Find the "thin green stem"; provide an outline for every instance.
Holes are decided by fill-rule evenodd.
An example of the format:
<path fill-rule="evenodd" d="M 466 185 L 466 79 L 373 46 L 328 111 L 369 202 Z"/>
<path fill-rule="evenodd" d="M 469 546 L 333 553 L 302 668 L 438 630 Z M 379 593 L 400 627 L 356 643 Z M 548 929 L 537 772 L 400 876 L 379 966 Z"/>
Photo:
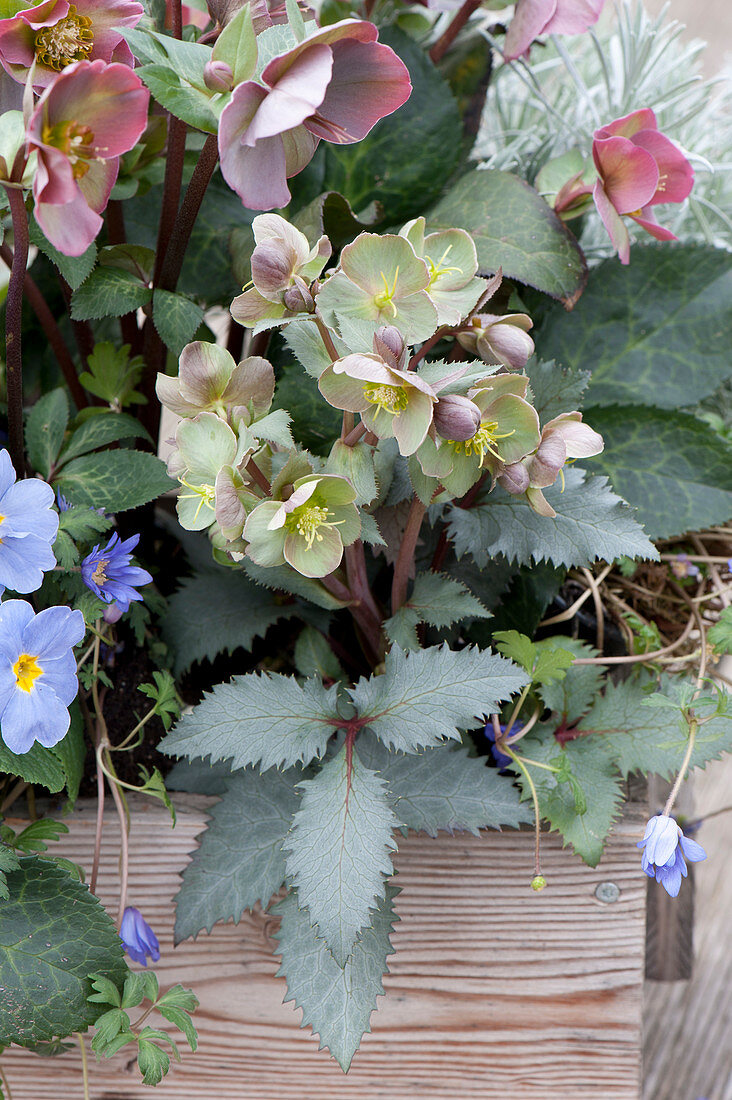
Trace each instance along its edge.
<path fill-rule="evenodd" d="M 141 731 L 147 723 L 156 713 L 156 708 L 154 705 L 136 725 L 130 733 L 125 737 L 123 741 L 109 748 L 113 751 L 119 751 L 124 749 L 131 740 L 135 737 L 137 733 Z"/>
<path fill-rule="evenodd" d="M 686 751 L 680 769 L 665 805 L 663 812 L 665 816 L 669 815 L 687 771 L 690 762 L 694 747 L 698 725 L 697 719 L 689 714 L 686 719 L 688 723 L 689 731 L 687 746 Z"/>
<path fill-rule="evenodd" d="M 6 1100 L 12 1100 L 12 1094 L 8 1080 L 6 1075 L 1 1065 L 0 1068 L 0 1081 L 2 1084 L 4 1091 L 6 1095 Z"/>
<path fill-rule="evenodd" d="M 90 1100 L 88 1062 L 84 1038 L 81 1032 L 76 1032 L 74 1036 L 78 1039 L 81 1054 L 82 1066 L 82 1074 L 83 1092 L 84 1100 Z"/>

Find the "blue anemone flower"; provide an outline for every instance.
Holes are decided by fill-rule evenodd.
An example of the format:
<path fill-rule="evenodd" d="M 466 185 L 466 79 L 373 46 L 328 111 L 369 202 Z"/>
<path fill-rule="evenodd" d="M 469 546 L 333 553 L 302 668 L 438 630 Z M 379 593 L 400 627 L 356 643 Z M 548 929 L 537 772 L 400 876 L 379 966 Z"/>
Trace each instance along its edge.
<path fill-rule="evenodd" d="M 18 754 L 27 753 L 35 741 L 49 748 L 63 739 L 69 728 L 70 720 L 67 709 L 77 694 L 76 661 L 71 648 L 84 638 L 85 624 L 81 611 L 59 606 L 46 609 L 36 615 L 30 604 L 22 600 L 10 600 L 0 604 L 0 736 L 11 751 Z"/>
<path fill-rule="evenodd" d="M 134 907 L 127 907 L 124 912 L 120 928 L 120 937 L 126 951 L 132 959 L 146 967 L 148 955 L 154 962 L 160 959 L 159 943 L 153 931 L 144 919 L 138 909 Z"/>
<path fill-rule="evenodd" d="M 696 842 L 685 836 L 675 820 L 667 815 L 660 814 L 651 818 L 647 824 L 643 840 L 636 845 L 643 850 L 642 867 L 647 875 L 663 885 L 669 895 L 675 898 L 679 893 L 682 877 L 686 877 L 687 869 L 684 856 L 692 863 L 706 859 L 705 850 Z"/>
<path fill-rule="evenodd" d="M 140 535 L 135 535 L 124 541 L 119 541 L 119 537 L 115 532 L 103 550 L 97 545 L 81 564 L 81 575 L 86 586 L 99 598 L 108 603 L 115 601 L 120 611 L 124 612 L 128 610 L 131 601 L 140 601 L 142 597 L 135 588 L 152 582 L 152 576 L 144 569 L 131 565 L 132 550 L 138 545 Z"/>
<path fill-rule="evenodd" d="M 35 478 L 18 481 L 7 450 L 0 450 L 0 585 L 19 593 L 26 594 L 37 590 L 43 582 L 43 572 L 55 568 L 56 560 L 51 547 L 58 533 L 59 515 L 52 509 L 55 499 L 53 489 L 47 483 Z"/>
<path fill-rule="evenodd" d="M 512 763 L 512 759 L 495 744 L 495 734 L 491 720 L 485 726 L 484 733 L 491 743 L 491 754 L 494 760 L 499 767 L 500 774 L 505 774 L 507 766 Z M 512 734 L 520 731 L 523 727 L 524 723 L 520 722 L 515 722 L 512 727 Z M 500 728 L 502 734 L 506 734 L 507 724 L 501 723 Z"/>

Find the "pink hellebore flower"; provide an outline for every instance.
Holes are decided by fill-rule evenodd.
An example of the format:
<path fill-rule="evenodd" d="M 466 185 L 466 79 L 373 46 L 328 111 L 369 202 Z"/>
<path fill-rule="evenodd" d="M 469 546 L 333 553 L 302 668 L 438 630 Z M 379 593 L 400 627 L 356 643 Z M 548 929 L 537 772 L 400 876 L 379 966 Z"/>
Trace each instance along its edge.
<path fill-rule="evenodd" d="M 694 175 L 690 164 L 677 147 L 658 130 L 654 112 L 646 108 L 614 121 L 594 132 L 593 156 L 599 177 L 594 187 L 593 196 L 598 211 L 623 264 L 629 264 L 630 236 L 621 216 L 628 215 L 657 240 L 676 240 L 674 234 L 658 225 L 651 207 L 659 203 L 683 201 L 693 189 Z"/>
<path fill-rule="evenodd" d="M 97 60 L 122 63 L 132 67 L 135 59 L 118 28 L 136 26 L 143 14 L 143 6 L 135 0 L 75 0 L 74 4 L 65 0 L 43 0 L 36 6 L 22 10 L 11 18 L 0 20 L 0 63 L 15 80 L 23 83 L 35 60 L 34 84 L 35 88 L 45 88 L 69 65 L 81 60 Z"/>
<path fill-rule="evenodd" d="M 102 227 L 100 212 L 105 208 L 119 169 L 119 157 L 133 147 L 146 127 L 149 93 L 133 70 L 122 64 L 108 64 L 98 61 L 81 61 L 63 70 L 40 97 L 28 123 L 26 137 L 28 152 L 37 151 L 38 165 L 33 185 L 36 219 L 47 238 L 62 253 L 72 256 L 82 255 Z"/>
<path fill-rule="evenodd" d="M 227 182 L 249 208 L 265 210 L 286 206 L 291 197 L 285 180 L 297 174 L 309 163 L 321 138 L 334 143 L 353 143 L 362 139 L 380 119 L 393 112 L 405 102 L 412 90 L 407 69 L 391 48 L 376 41 L 379 32 L 373 24 L 361 20 L 347 19 L 315 31 L 294 47 L 270 61 L 262 73 L 263 85 L 250 80 L 237 85 L 221 115 L 218 139 L 222 172 Z"/>
<path fill-rule="evenodd" d="M 528 53 L 531 45 L 538 36 L 544 34 L 556 34 L 573 35 L 583 33 L 596 23 L 602 11 L 604 0 L 518 0 L 515 13 L 506 35 L 504 50 L 505 60 L 514 60 Z"/>

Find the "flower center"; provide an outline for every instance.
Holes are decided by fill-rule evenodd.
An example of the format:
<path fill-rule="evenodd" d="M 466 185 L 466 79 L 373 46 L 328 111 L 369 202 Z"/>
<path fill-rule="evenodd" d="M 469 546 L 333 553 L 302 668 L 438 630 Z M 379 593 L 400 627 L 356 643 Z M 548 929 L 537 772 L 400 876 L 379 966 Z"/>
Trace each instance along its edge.
<path fill-rule="evenodd" d="M 395 271 L 393 285 L 389 286 L 385 274 L 381 272 L 381 277 L 384 284 L 384 290 L 375 295 L 373 300 L 379 311 L 388 309 L 394 318 L 397 314 L 397 310 L 394 304 L 393 299 L 396 293 L 399 269 L 398 265 Z"/>
<path fill-rule="evenodd" d="M 105 570 L 109 562 L 109 559 L 103 559 L 98 562 L 91 579 L 100 586 L 106 582 L 107 578 Z"/>
<path fill-rule="evenodd" d="M 485 454 L 489 453 L 501 461 L 501 457 L 495 446 L 496 442 L 501 439 L 506 438 L 514 434 L 515 429 L 509 432 L 498 433 L 498 422 L 483 422 L 474 436 L 465 441 L 450 441 L 455 453 L 460 454 L 464 452 L 467 457 L 474 455 L 478 456 L 482 466 Z"/>
<path fill-rule="evenodd" d="M 208 484 L 203 484 L 199 486 L 194 486 L 184 478 L 180 478 L 180 483 L 191 491 L 180 495 L 180 499 L 191 499 L 200 498 L 194 517 L 194 523 L 197 519 L 201 509 L 204 505 L 213 511 L 215 507 L 215 501 L 216 493 L 215 486 Z"/>
<path fill-rule="evenodd" d="M 76 6 L 72 4 L 69 8 L 68 15 L 52 26 L 43 28 L 35 34 L 35 53 L 39 62 L 58 71 L 73 63 L 87 58 L 93 46 L 92 18 L 78 15 Z"/>
<path fill-rule="evenodd" d="M 0 515 L 0 526 L 1 526 L 5 518 L 4 515 Z M 2 538 L 0 538 L 0 544 L 2 544 Z"/>
<path fill-rule="evenodd" d="M 58 122 L 53 126 L 43 125 L 42 138 L 44 144 L 57 148 L 67 156 L 72 165 L 73 177 L 77 179 L 82 178 L 89 170 L 89 161 L 96 157 L 91 147 L 94 139 L 94 134 L 89 126 L 79 124 L 72 120 Z"/>
<path fill-rule="evenodd" d="M 12 667 L 13 672 L 15 676 L 17 686 L 25 692 L 30 693 L 33 687 L 35 681 L 43 672 L 42 668 L 37 665 L 37 656 L 31 655 L 23 652 Z"/>
<path fill-rule="evenodd" d="M 462 269 L 456 266 L 447 266 L 445 262 L 452 247 L 450 244 L 438 261 L 434 262 L 430 256 L 425 257 L 430 276 L 430 280 L 427 289 L 428 291 L 442 275 L 455 272 L 462 273 Z"/>
<path fill-rule="evenodd" d="M 407 407 L 408 397 L 404 388 L 385 384 L 367 383 L 363 388 L 364 395 L 369 402 L 385 412 L 393 415 L 401 412 Z"/>
<path fill-rule="evenodd" d="M 296 533 L 305 539 L 309 551 L 314 542 L 324 540 L 320 529 L 336 527 L 338 523 L 330 522 L 329 518 L 335 513 L 330 512 L 326 507 L 312 504 L 305 504 L 295 510 L 288 518 L 286 522 L 287 529 L 292 533 Z"/>

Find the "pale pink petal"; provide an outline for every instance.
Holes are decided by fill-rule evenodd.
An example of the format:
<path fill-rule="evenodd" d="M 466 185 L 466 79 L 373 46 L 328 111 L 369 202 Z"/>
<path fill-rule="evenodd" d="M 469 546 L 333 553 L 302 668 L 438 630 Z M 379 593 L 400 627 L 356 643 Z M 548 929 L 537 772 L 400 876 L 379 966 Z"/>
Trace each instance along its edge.
<path fill-rule="evenodd" d="M 119 167 L 119 158 L 111 158 L 104 161 L 95 161 L 90 164 L 88 172 L 78 181 L 79 189 L 89 207 L 97 213 L 101 213 L 106 207 L 111 190 L 117 178 Z"/>
<path fill-rule="evenodd" d="M 678 238 L 669 230 L 659 225 L 655 218 L 655 214 L 651 207 L 647 206 L 642 209 L 641 216 L 635 215 L 630 215 L 636 223 L 657 240 L 666 241 L 677 240 Z"/>
<path fill-rule="evenodd" d="M 348 143 L 361 140 L 380 119 L 394 112 L 410 97 L 411 85 L 407 68 L 390 47 L 381 44 L 345 39 L 332 46 L 333 62 L 332 78 L 315 118 L 309 118 L 305 124 L 312 133 L 326 140 L 338 143 Z"/>
<path fill-rule="evenodd" d="M 319 143 L 319 139 L 308 132 L 304 126 L 298 126 L 286 132 L 281 135 L 285 156 L 287 179 L 295 176 L 307 166 L 311 160 Z"/>
<path fill-rule="evenodd" d="M 655 113 L 649 108 L 643 108 L 613 121 L 597 130 L 593 135 L 595 139 L 615 136 L 632 137 L 641 130 L 657 130 L 657 123 Z"/>
<path fill-rule="evenodd" d="M 109 62 L 112 58 L 112 51 L 122 38 L 116 27 L 134 27 L 140 20 L 144 12 L 142 5 L 134 0 L 92 0 L 74 0 L 79 15 L 91 18 L 94 38 L 91 59 L 99 58 Z"/>
<path fill-rule="evenodd" d="M 620 215 L 638 211 L 649 202 L 656 190 L 660 174 L 653 156 L 625 137 L 611 137 L 604 139 L 596 139 L 593 143 L 593 157 L 607 197 Z"/>
<path fill-rule="evenodd" d="M 553 16 L 544 28 L 543 33 L 547 34 L 551 33 L 555 34 L 574 35 L 584 33 L 588 28 L 596 23 L 602 11 L 604 0 L 558 0 L 555 12 Z"/>
<path fill-rule="evenodd" d="M 286 157 L 282 138 L 278 136 L 260 140 L 254 147 L 243 144 L 242 138 L 259 106 L 267 95 L 267 90 L 252 82 L 244 82 L 236 87 L 220 118 L 218 141 L 222 174 L 228 184 L 239 196 L 247 208 L 264 210 L 286 206 L 290 199 L 290 194 L 286 181 Z"/>
<path fill-rule="evenodd" d="M 557 0 L 518 0 L 515 13 L 507 32 L 504 47 L 504 57 L 508 60 L 513 60 L 527 53 L 532 43 L 543 31 L 555 14 L 557 7 Z"/>
<path fill-rule="evenodd" d="M 668 202 L 682 202 L 691 192 L 694 182 L 694 172 L 689 162 L 680 150 L 664 135 L 655 130 L 642 130 L 633 137 L 633 143 L 649 152 L 655 160 L 659 173 L 659 182 L 655 193 L 649 201 L 650 205 Z"/>
<path fill-rule="evenodd" d="M 330 47 L 323 45 L 315 45 L 300 54 L 296 60 L 271 87 L 270 91 L 255 114 L 243 139 L 249 145 L 253 145 L 258 139 L 274 136 L 299 125 L 321 105 L 331 78 L 333 63 L 333 56 Z"/>
<path fill-rule="evenodd" d="M 48 240 L 62 253 L 69 256 L 79 256 L 87 249 L 99 232 L 103 223 L 102 218 L 89 207 L 79 190 L 76 199 L 64 204 L 51 204 L 37 203 L 34 211 L 37 222 Z"/>
<path fill-rule="evenodd" d="M 37 145 L 32 141 L 31 130 L 28 135 L 38 152 L 38 165 L 33 184 L 33 194 L 36 202 L 61 204 L 72 201 L 75 197 L 78 189 L 70 161 L 61 151 L 49 146 Z"/>
<path fill-rule="evenodd" d="M 378 37 L 377 28 L 369 22 L 358 19 L 346 19 L 317 30 L 292 49 L 274 58 L 265 68 L 261 78 L 269 85 L 276 84 L 302 53 L 310 49 L 317 44 L 330 46 L 343 39 L 355 39 L 362 42 L 374 42 Z"/>
<path fill-rule="evenodd" d="M 599 179 L 595 185 L 593 192 L 593 198 L 599 214 L 622 263 L 629 264 L 630 237 L 626 226 L 603 190 L 602 183 Z"/>

